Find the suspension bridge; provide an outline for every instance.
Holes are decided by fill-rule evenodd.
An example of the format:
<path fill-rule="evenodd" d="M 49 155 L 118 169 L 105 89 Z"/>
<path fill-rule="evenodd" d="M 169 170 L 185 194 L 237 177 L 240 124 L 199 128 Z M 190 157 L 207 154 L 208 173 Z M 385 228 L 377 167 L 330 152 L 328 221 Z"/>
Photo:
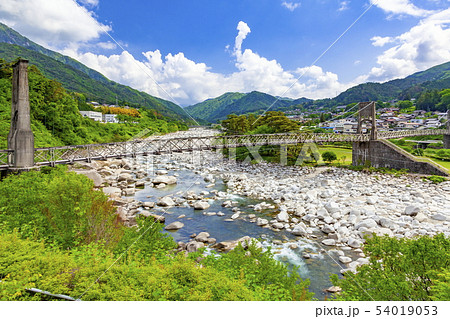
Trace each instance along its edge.
<path fill-rule="evenodd" d="M 8 138 L 9 149 L 0 151 L 0 170 L 28 169 L 41 166 L 54 166 L 58 164 L 66 164 L 82 161 L 102 160 L 129 156 L 169 154 L 175 152 L 188 152 L 229 148 L 271 145 L 293 145 L 307 143 L 351 142 L 353 146 L 353 156 L 352 160 L 354 165 L 363 163 L 378 166 L 397 168 L 405 168 L 421 173 L 447 175 L 447 171 L 430 163 L 417 164 L 413 156 L 406 154 L 387 141 L 396 138 L 431 135 L 444 135 L 444 148 L 450 148 L 450 121 L 445 129 L 392 131 L 386 132 L 377 130 L 376 119 L 376 110 L 374 102 L 362 102 L 358 104 L 358 126 L 356 134 L 319 133 L 292 133 L 222 136 L 196 136 L 178 137 L 158 136 L 124 142 L 40 148 L 34 148 L 34 139 L 31 129 L 28 90 L 27 61 L 21 60 L 14 66 L 13 82 L 11 129 Z M 368 133 L 362 133 L 363 124 L 369 122 Z M 450 112 L 447 113 L 450 120 Z"/>

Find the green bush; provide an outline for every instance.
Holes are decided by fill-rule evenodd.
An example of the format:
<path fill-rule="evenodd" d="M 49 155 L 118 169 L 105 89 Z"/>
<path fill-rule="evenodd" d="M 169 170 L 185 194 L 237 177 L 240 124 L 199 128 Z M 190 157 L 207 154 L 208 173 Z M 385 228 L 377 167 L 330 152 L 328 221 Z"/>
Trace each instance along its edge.
<path fill-rule="evenodd" d="M 66 249 L 93 242 L 103 242 L 108 246 L 115 246 L 122 235 L 124 227 L 118 221 L 113 204 L 103 192 L 93 190 L 93 182 L 85 176 L 70 172 L 66 172 L 66 167 L 59 167 L 51 170 L 47 173 L 35 171 L 27 172 L 17 175 L 11 175 L 0 182 L 0 223 L 2 231 L 12 231 L 16 228 L 23 238 L 44 239 Z"/>
<path fill-rule="evenodd" d="M 363 250 L 370 258 L 369 264 L 357 267 L 358 274 L 347 273 L 343 279 L 338 279 L 337 274 L 331 277 L 333 284 L 342 287 L 342 292 L 336 299 L 343 300 L 411 301 L 444 300 L 450 300 L 448 292 L 450 263 L 450 238 L 446 238 L 442 233 L 433 237 L 424 236 L 413 239 L 382 237 L 375 236 L 367 240 Z"/>
<path fill-rule="evenodd" d="M 331 163 L 333 161 L 337 160 L 337 154 L 331 151 L 327 151 L 323 153 L 322 152 L 322 157 L 325 162 Z"/>
<path fill-rule="evenodd" d="M 46 248 L 43 242 L 38 242 L 20 239 L 17 234 L 0 234 L 0 277 L 2 281 L 0 285 L 0 300 L 47 300 L 51 298 L 41 294 L 34 294 L 27 292 L 25 288 L 36 288 L 56 294 L 63 294 L 84 300 L 221 300 L 254 300 L 254 293 L 245 287 L 242 280 L 231 279 L 224 273 L 211 268 L 200 267 L 194 262 L 181 255 L 162 263 L 155 260 L 151 260 L 145 263 L 134 262 L 126 264 L 119 261 L 110 268 L 115 260 L 111 254 L 106 253 L 102 247 L 96 244 L 88 245 L 71 253 Z"/>

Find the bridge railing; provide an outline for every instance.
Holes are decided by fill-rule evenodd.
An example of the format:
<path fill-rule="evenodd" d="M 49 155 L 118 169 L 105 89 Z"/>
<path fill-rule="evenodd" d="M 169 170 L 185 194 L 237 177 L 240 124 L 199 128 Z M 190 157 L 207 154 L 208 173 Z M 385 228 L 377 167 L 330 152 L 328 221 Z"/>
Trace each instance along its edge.
<path fill-rule="evenodd" d="M 422 130 L 408 130 L 396 131 L 382 132 L 378 132 L 378 138 L 381 139 L 388 139 L 397 138 L 408 137 L 417 136 L 436 135 L 440 135 L 449 134 L 449 131 L 444 129 L 426 129 Z"/>
<path fill-rule="evenodd" d="M 10 155 L 14 154 L 13 153 L 13 150 L 0 150 L 0 168 L 5 168 L 9 167 L 9 161 Z"/>

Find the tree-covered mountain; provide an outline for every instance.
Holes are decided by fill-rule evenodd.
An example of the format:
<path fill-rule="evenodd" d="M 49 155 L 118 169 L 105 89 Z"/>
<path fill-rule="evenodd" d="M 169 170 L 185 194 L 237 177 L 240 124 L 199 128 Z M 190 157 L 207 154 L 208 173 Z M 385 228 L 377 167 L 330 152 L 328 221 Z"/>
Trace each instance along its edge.
<path fill-rule="evenodd" d="M 8 61 L 12 61 L 19 57 L 29 60 L 31 65 L 36 65 L 45 76 L 61 83 L 65 89 L 83 94 L 87 100 L 92 100 L 104 103 L 115 104 L 117 98 L 122 103 L 132 106 L 152 109 L 165 116 L 177 120 L 183 120 L 189 123 L 193 122 L 183 109 L 179 106 L 171 102 L 152 96 L 148 94 L 117 83 L 108 79 L 98 72 L 87 67 L 81 63 L 71 58 L 45 48 L 24 37 L 12 29 L 0 23 L 0 58 Z"/>
<path fill-rule="evenodd" d="M 434 89 L 441 90 L 449 87 L 450 81 L 450 62 L 448 62 L 443 64 L 435 66 L 427 70 L 415 73 L 403 79 L 397 79 L 382 83 L 374 83 L 372 82 L 361 84 L 351 88 L 340 94 L 332 100 L 340 104 L 348 104 L 363 101 L 371 101 L 375 100 L 387 101 L 393 99 L 398 99 L 417 98 L 421 93 L 427 89 Z"/>
<path fill-rule="evenodd" d="M 295 99 L 297 100 L 282 98 L 278 99 L 271 95 L 255 91 L 247 94 L 239 93 L 226 93 L 217 98 L 207 100 L 203 102 L 187 107 L 186 110 L 195 117 L 211 122 L 225 119 L 228 114 L 234 114 L 239 115 L 249 113 L 261 113 L 270 107 L 270 110 L 280 110 L 284 111 L 302 107 L 310 109 L 315 109 L 330 110 L 334 107 L 340 105 L 346 105 L 363 101 L 387 101 L 395 99 L 403 99 L 419 98 L 422 93 L 429 90 L 439 90 L 450 88 L 450 61 L 424 71 L 415 73 L 403 79 L 397 79 L 382 83 L 375 83 L 371 82 L 358 85 L 343 92 L 334 98 L 330 99 L 311 100 L 306 98 Z"/>
<path fill-rule="evenodd" d="M 190 106 L 186 107 L 186 111 L 193 115 L 195 117 L 212 122 L 225 119 L 229 113 L 239 115 L 253 112 L 257 113 L 261 113 L 269 108 L 273 111 L 293 105 L 304 103 L 312 100 L 304 99 L 304 98 L 296 100 L 282 98 L 278 98 L 268 94 L 256 91 L 248 93 L 226 93 L 216 98 L 207 100 L 203 102 Z"/>

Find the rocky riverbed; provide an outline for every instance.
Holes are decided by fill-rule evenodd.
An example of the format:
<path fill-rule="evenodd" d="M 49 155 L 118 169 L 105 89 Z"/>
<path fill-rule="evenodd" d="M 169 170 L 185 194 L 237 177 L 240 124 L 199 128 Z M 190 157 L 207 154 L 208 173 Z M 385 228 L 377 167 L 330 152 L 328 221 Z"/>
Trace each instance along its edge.
<path fill-rule="evenodd" d="M 394 177 L 390 175 L 361 173 L 339 168 L 318 167 L 314 169 L 296 166 L 290 167 L 267 163 L 254 164 L 237 162 L 224 159 L 220 153 L 206 151 L 199 153 L 184 153 L 136 158 L 114 159 L 86 164 L 76 164 L 73 169 L 93 179 L 96 186 L 100 188 L 114 200 L 120 217 L 127 225 L 134 226 L 137 214 L 155 217 L 159 222 L 166 223 L 165 229 L 176 232 L 192 222 L 198 216 L 220 218 L 220 223 L 250 223 L 256 225 L 267 239 L 269 234 L 279 235 L 270 239 L 270 243 L 281 251 L 286 248 L 296 250 L 303 241 L 316 247 L 302 253 L 302 258 L 307 259 L 318 252 L 326 253 L 339 266 L 342 273 L 355 270 L 357 266 L 368 262 L 361 250 L 365 237 L 373 234 L 412 238 L 419 235 L 450 234 L 450 182 L 435 184 L 414 176 Z M 245 245 L 252 238 L 244 236 L 230 240 L 217 240 L 212 232 L 198 229 L 189 240 L 179 241 L 179 250 L 193 251 L 206 246 L 222 251 L 233 249 L 239 241 Z M 172 192 L 173 187 L 181 182 L 184 171 L 194 172 L 196 177 L 182 191 Z M 174 221 L 167 223 L 166 219 L 177 206 L 197 213 L 187 218 L 182 214 Z M 136 194 L 147 189 L 161 190 L 161 196 L 138 200 Z M 244 208 L 235 200 L 236 196 L 251 198 L 254 202 Z M 210 131 L 181 132 L 174 135 L 205 135 L 215 133 Z M 216 187 L 218 182 L 223 186 L 221 190 Z"/>

